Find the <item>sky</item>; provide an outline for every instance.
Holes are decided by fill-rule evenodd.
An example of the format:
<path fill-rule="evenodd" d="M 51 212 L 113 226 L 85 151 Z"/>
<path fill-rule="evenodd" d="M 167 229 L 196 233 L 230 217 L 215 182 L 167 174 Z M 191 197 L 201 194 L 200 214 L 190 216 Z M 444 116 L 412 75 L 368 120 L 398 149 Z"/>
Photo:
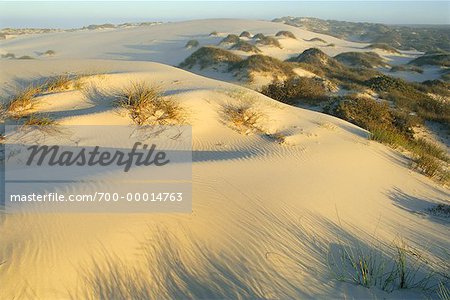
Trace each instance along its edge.
<path fill-rule="evenodd" d="M 38 1 L 0 1 L 0 28 L 8 27 L 75 28 L 93 24 L 150 21 L 177 21 L 193 19 L 224 18 L 271 19 L 284 16 L 304 16 L 328 19 L 361 22 L 373 22 L 391 24 L 450 24 L 450 1 L 54 1 L 50 2 Z"/>

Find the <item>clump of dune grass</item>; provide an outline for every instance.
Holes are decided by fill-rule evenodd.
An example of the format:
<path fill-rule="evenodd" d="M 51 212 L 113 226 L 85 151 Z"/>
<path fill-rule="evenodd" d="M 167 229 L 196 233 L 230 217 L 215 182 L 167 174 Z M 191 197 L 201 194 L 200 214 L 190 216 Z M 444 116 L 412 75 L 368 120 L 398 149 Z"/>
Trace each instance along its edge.
<path fill-rule="evenodd" d="M 383 245 L 379 240 L 375 238 L 375 244 L 349 243 L 338 240 L 338 247 L 329 252 L 329 267 L 332 273 L 337 280 L 362 286 L 366 288 L 379 288 L 389 293 L 401 289 L 416 289 L 428 292 L 436 292 L 436 282 L 443 277 L 441 273 L 436 271 L 437 267 L 436 262 L 429 261 L 421 252 L 407 244 L 404 240 L 395 241 L 390 245 Z"/>
<path fill-rule="evenodd" d="M 277 38 L 278 36 L 282 36 L 294 39 L 296 39 L 295 35 L 290 31 L 280 31 L 276 33 Z"/>
<path fill-rule="evenodd" d="M 65 75 L 60 75 L 48 78 L 44 84 L 45 90 L 47 92 L 53 92 L 65 90 L 69 89 L 70 86 L 72 82 L 71 76 L 67 74 L 63 74 Z"/>
<path fill-rule="evenodd" d="M 163 93 L 160 89 L 145 82 L 136 82 L 125 88 L 117 95 L 116 105 L 128 110 L 131 118 L 137 125 L 160 125 L 179 124 L 184 122 L 184 112 L 181 106 L 172 99 L 163 95 Z"/>
<path fill-rule="evenodd" d="M 23 124 L 23 125 L 28 126 L 52 126 L 57 124 L 57 122 L 48 116 L 33 114 L 27 118 Z"/>
<path fill-rule="evenodd" d="M 20 117 L 24 115 L 33 108 L 34 104 L 33 98 L 42 92 L 42 85 L 29 85 L 28 87 L 18 90 L 12 98 L 10 99 L 6 109 L 6 113 L 10 116 L 15 118 Z"/>
<path fill-rule="evenodd" d="M 222 106 L 222 110 L 221 112 L 227 124 L 233 129 L 243 134 L 248 134 L 261 131 L 257 123 L 265 116 L 262 112 L 256 108 L 255 103 L 252 99 L 245 98 L 241 99 L 235 99 L 235 101 L 226 103 Z"/>
<path fill-rule="evenodd" d="M 61 74 L 63 75 L 59 75 L 51 77 L 50 77 L 44 82 L 43 86 L 43 90 L 46 92 L 58 92 L 70 89 L 79 89 L 83 87 L 83 84 L 82 79 L 84 75 L 79 75 Z"/>
<path fill-rule="evenodd" d="M 185 48 L 195 48 L 199 46 L 199 42 L 196 40 L 190 40 L 186 43 Z"/>
<path fill-rule="evenodd" d="M 214 31 L 210 33 L 209 36 L 218 36 L 219 35 L 217 31 Z"/>
<path fill-rule="evenodd" d="M 25 55 L 20 57 L 17 59 L 26 60 L 34 59 L 34 58 L 28 55 Z"/>

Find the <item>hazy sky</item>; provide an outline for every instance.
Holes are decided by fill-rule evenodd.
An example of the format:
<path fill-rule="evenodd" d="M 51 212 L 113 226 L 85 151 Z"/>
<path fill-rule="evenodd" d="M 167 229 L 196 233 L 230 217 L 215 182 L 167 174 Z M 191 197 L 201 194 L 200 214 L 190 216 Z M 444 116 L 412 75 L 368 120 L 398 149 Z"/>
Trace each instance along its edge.
<path fill-rule="evenodd" d="M 85 26 L 90 24 L 132 22 L 137 21 L 172 21 L 205 18 L 236 18 L 269 19 L 284 16 L 309 16 L 327 19 L 375 22 L 393 24 L 450 24 L 450 1 L 282 1 L 156 1 L 54 1 L 50 2 L 36 1 L 0 1 L 0 27 L 56 27 L 65 28 Z"/>

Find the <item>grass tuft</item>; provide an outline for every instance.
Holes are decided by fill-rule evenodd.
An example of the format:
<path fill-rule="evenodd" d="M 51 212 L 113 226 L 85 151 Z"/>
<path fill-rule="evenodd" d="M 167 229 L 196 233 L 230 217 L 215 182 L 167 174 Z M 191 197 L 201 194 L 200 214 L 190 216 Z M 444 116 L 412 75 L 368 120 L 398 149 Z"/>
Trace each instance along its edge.
<path fill-rule="evenodd" d="M 48 116 L 33 114 L 28 117 L 23 124 L 25 126 L 53 126 L 57 125 L 57 122 Z"/>
<path fill-rule="evenodd" d="M 128 110 L 133 121 L 139 125 L 160 125 L 179 124 L 184 122 L 184 117 L 183 109 L 172 99 L 164 96 L 161 90 L 148 84 L 145 82 L 137 82 L 122 90 L 117 97 L 116 105 Z"/>
<path fill-rule="evenodd" d="M 249 97 L 247 98 L 245 94 L 241 94 L 236 92 L 228 95 L 233 98 L 234 102 L 228 102 L 223 105 L 221 109 L 221 113 L 225 122 L 233 129 L 242 134 L 248 134 L 256 132 L 261 132 L 258 122 L 264 117 L 264 114 L 256 108 L 254 99 Z"/>
<path fill-rule="evenodd" d="M 6 111 L 8 115 L 14 118 L 19 118 L 25 115 L 30 110 L 33 108 L 34 104 L 33 98 L 42 92 L 42 86 L 36 85 L 29 85 L 29 86 L 16 92 L 16 93 L 9 102 Z"/>

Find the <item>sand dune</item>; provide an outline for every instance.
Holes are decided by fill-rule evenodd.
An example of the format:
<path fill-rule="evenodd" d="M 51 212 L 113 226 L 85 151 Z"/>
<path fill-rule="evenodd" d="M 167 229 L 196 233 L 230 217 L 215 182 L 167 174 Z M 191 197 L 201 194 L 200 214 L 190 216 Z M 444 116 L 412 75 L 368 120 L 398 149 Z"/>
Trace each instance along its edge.
<path fill-rule="evenodd" d="M 353 49 L 361 45 L 275 23 L 239 20 L 206 20 L 104 31 L 90 31 L 24 36 L 2 42 L 2 50 L 23 55 L 52 48 L 58 55 L 30 61 L 2 60 L 0 76 L 4 95 L 9 90 L 8 84 L 22 83 L 65 72 L 97 73 L 83 77 L 83 83 L 106 93 L 138 81 L 145 81 L 159 86 L 189 112 L 188 121 L 193 131 L 193 214 L 36 214 L 2 215 L 0 230 L 0 271 L 2 298 L 57 299 L 72 298 L 99 298 L 101 288 L 104 296 L 122 298 L 267 298 L 272 299 L 346 297 L 355 298 L 424 296 L 425 292 L 418 289 L 397 290 L 391 293 L 338 281 L 332 257 L 339 261 L 341 243 L 366 251 L 385 250 L 388 255 L 392 245 L 401 239 L 440 271 L 448 275 L 448 220 L 427 214 L 427 209 L 438 203 L 449 203 L 448 190 L 424 176 L 410 170 L 407 159 L 397 152 L 368 139 L 368 132 L 334 117 L 282 104 L 253 91 L 233 84 L 204 77 L 174 67 L 192 52 L 183 48 L 188 39 L 197 39 L 203 44 L 222 39 L 207 36 L 214 29 L 222 35 L 242 32 L 273 34 L 280 30 L 290 30 L 298 37 L 298 41 L 282 40 L 285 51 L 265 50 L 282 58 L 310 47 L 312 43 L 301 40 L 319 37 L 337 46 L 322 49 L 330 55 Z M 40 95 L 35 110 L 52 116 L 62 125 L 104 125 L 133 123 L 126 113 L 114 107 L 108 98 L 93 100 L 79 89 Z M 238 103 L 247 97 L 263 117 L 255 124 L 260 130 L 246 134 L 238 132 L 220 111 L 226 103 Z M 106 137 L 98 137 L 98 142 L 113 143 Z"/>

